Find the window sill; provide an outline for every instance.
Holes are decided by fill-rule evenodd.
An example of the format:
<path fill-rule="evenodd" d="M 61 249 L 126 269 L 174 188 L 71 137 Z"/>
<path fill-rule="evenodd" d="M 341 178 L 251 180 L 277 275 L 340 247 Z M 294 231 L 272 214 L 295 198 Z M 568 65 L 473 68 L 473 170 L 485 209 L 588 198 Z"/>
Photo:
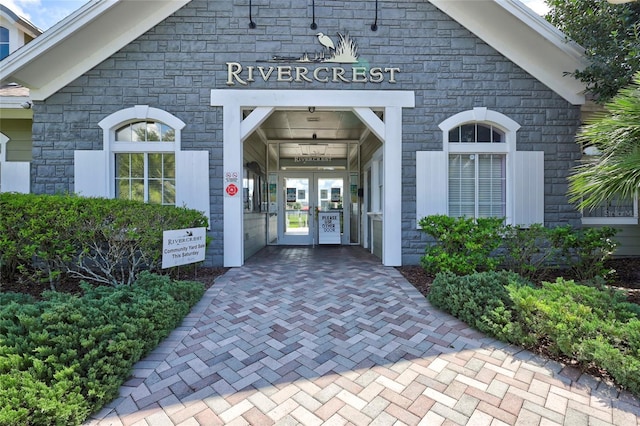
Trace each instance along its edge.
<path fill-rule="evenodd" d="M 582 225 L 625 225 L 623 224 L 632 225 L 638 225 L 638 217 L 582 217 Z"/>

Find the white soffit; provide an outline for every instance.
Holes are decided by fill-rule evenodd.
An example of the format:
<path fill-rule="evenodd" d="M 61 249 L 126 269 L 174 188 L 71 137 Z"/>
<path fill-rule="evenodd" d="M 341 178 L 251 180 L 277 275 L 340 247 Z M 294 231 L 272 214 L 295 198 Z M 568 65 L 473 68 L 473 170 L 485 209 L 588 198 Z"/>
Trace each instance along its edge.
<path fill-rule="evenodd" d="M 517 0 L 428 0 L 434 5 L 527 72 L 574 105 L 584 104 L 586 85 L 567 74 L 582 69 L 588 64 L 584 56 L 584 50 L 574 42 L 567 40 L 566 36 L 551 24 Z"/>
<path fill-rule="evenodd" d="M 15 82 L 31 89 L 31 97 L 35 100 L 43 100 L 85 73 L 187 4 L 191 0 L 158 0 L 150 1 L 128 0 L 92 0 L 71 15 L 4 60 L 0 72 L 0 81 L 4 83 Z"/>

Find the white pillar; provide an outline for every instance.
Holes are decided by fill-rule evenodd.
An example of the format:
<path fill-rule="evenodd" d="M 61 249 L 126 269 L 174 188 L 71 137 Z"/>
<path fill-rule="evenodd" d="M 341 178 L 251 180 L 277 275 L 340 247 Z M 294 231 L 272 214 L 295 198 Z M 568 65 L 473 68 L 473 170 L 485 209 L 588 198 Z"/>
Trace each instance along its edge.
<path fill-rule="evenodd" d="M 224 249 L 224 267 L 231 267 L 242 266 L 244 261 L 243 214 L 242 194 L 243 160 L 243 145 L 241 141 L 241 108 L 236 105 L 229 105 L 224 107 L 223 114 L 223 192 L 223 227 Z M 233 183 L 239 189 L 233 197 L 226 192 L 228 186 Z"/>
<path fill-rule="evenodd" d="M 386 107 L 384 115 L 385 127 L 385 139 L 383 145 L 383 186 L 384 190 L 383 211 L 383 243 L 382 260 L 384 266 L 400 266 L 402 262 L 402 214 L 401 210 L 402 202 L 402 107 Z"/>

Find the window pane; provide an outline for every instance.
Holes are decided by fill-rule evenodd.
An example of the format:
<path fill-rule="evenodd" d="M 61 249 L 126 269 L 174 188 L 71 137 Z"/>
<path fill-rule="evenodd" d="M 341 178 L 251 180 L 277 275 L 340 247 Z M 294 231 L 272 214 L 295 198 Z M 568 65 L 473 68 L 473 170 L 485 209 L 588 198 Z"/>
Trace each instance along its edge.
<path fill-rule="evenodd" d="M 131 195 L 130 199 L 143 202 L 145 201 L 144 196 L 144 180 L 142 179 L 132 179 L 131 182 Z"/>
<path fill-rule="evenodd" d="M 506 160 L 503 155 L 489 154 L 482 154 L 478 156 L 478 215 L 481 217 L 502 217 L 506 215 L 506 179 L 505 166 Z"/>
<path fill-rule="evenodd" d="M 460 142 L 472 143 L 476 141 L 476 133 L 475 135 L 476 125 L 474 124 L 467 124 L 462 126 L 461 127 Z"/>
<path fill-rule="evenodd" d="M 174 142 L 175 140 L 175 130 L 167 125 L 162 124 L 160 125 L 161 133 L 161 140 L 164 142 Z"/>
<path fill-rule="evenodd" d="M 127 124 L 129 125 L 124 126 L 116 131 L 116 141 L 121 141 L 128 142 L 132 141 L 131 126 L 131 125 Z"/>
<path fill-rule="evenodd" d="M 0 44 L 0 59 L 3 59 L 9 56 L 10 51 L 9 46 L 9 44 L 1 43 Z"/>
<path fill-rule="evenodd" d="M 475 210 L 475 156 L 466 154 L 455 154 L 449 156 L 449 215 L 453 217 L 469 216 L 473 218 Z"/>
<path fill-rule="evenodd" d="M 504 140 L 502 133 L 499 132 L 494 129 L 492 133 L 492 137 L 493 137 L 492 141 L 495 143 L 502 143 Z"/>
<path fill-rule="evenodd" d="M 149 179 L 149 202 L 155 204 L 162 204 L 162 180 L 158 179 Z"/>
<path fill-rule="evenodd" d="M 0 27 L 0 43 L 9 43 L 9 30 L 5 27 Z"/>
<path fill-rule="evenodd" d="M 149 167 L 148 176 L 150 179 L 159 178 L 163 178 L 163 161 L 162 156 L 163 154 L 156 153 L 154 154 L 148 154 L 148 160 L 149 162 L 148 169 Z"/>
<path fill-rule="evenodd" d="M 164 173 L 164 177 L 166 178 L 170 178 L 175 179 L 175 155 L 173 154 L 163 154 Z"/>
<path fill-rule="evenodd" d="M 133 178 L 137 178 L 142 179 L 144 178 L 144 153 L 137 153 L 135 154 L 125 154 L 131 156 L 130 165 L 131 170 L 129 175 Z"/>
<path fill-rule="evenodd" d="M 175 205 L 175 179 L 166 179 L 163 183 L 163 204 Z"/>
<path fill-rule="evenodd" d="M 116 178 L 122 178 L 130 176 L 130 154 L 115 154 Z"/>
<path fill-rule="evenodd" d="M 599 206 L 591 210 L 583 210 L 583 217 L 634 217 L 634 200 L 624 200 L 616 198 L 612 200 L 604 203 Z"/>
<path fill-rule="evenodd" d="M 146 141 L 160 141 L 160 127 L 159 123 L 149 122 L 148 121 L 146 130 L 147 134 L 147 138 Z"/>
<path fill-rule="evenodd" d="M 129 179 L 116 179 L 116 192 L 115 197 L 118 199 L 130 199 L 130 183 Z"/>
<path fill-rule="evenodd" d="M 460 127 L 457 127 L 449 131 L 449 142 L 454 143 L 460 142 L 460 137 L 459 133 Z"/>
<path fill-rule="evenodd" d="M 480 124 L 478 124 L 477 127 L 477 142 L 486 143 L 490 143 L 491 141 L 491 128 L 488 126 Z"/>
<path fill-rule="evenodd" d="M 131 125 L 132 129 L 132 141 L 137 142 L 142 142 L 146 141 L 146 122 L 139 122 Z"/>

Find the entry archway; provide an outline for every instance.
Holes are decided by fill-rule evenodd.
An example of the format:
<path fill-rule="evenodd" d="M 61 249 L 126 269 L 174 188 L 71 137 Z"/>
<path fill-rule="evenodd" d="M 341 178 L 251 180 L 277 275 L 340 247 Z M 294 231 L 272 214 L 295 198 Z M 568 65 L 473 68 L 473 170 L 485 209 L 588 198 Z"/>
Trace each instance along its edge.
<path fill-rule="evenodd" d="M 242 266 L 244 262 L 244 238 L 242 217 L 243 213 L 242 197 L 233 191 L 242 175 L 243 141 L 266 120 L 276 108 L 303 108 L 314 107 L 344 109 L 352 110 L 383 144 L 384 169 L 382 174 L 384 191 L 382 263 L 386 266 L 400 266 L 402 256 L 401 220 L 402 120 L 402 109 L 415 107 L 415 95 L 412 91 L 332 90 L 260 90 L 216 89 L 211 91 L 211 106 L 223 106 L 223 209 L 224 267 Z M 383 109 L 384 122 L 375 114 L 373 109 Z M 243 120 L 242 111 L 249 108 L 254 110 Z"/>

